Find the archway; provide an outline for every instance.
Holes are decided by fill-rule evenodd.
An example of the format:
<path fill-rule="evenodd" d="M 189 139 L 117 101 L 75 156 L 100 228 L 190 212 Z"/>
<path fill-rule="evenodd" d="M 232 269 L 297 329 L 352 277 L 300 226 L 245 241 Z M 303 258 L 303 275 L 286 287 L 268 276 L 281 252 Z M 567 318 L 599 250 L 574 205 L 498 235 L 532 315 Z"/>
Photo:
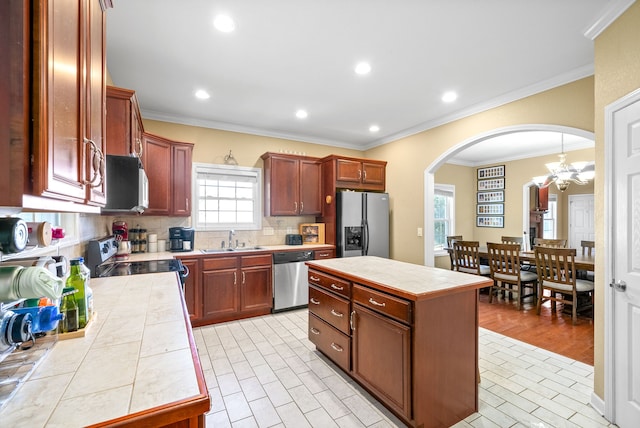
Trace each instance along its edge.
<path fill-rule="evenodd" d="M 576 128 L 559 125 L 533 124 L 524 124 L 494 129 L 481 134 L 476 135 L 467 139 L 452 147 L 443 153 L 428 166 L 424 172 L 424 186 L 425 190 L 424 201 L 424 228 L 425 232 L 424 249 L 424 265 L 429 266 L 434 266 L 434 241 L 433 230 L 434 216 L 433 209 L 434 187 L 434 173 L 449 159 L 456 154 L 475 144 L 495 137 L 522 132 L 539 131 L 557 132 L 574 135 L 593 140 L 595 139 L 595 133 Z M 528 230 L 528 220 L 527 216 L 523 216 L 523 230 Z M 528 212 L 528 209 L 523 212 Z"/>

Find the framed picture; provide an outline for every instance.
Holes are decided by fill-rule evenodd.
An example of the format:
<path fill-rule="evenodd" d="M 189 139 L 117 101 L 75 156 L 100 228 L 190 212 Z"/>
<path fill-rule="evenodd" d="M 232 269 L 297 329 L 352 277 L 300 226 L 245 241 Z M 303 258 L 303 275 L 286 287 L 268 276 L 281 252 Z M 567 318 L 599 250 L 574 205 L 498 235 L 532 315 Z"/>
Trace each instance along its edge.
<path fill-rule="evenodd" d="M 500 177 L 505 177 L 505 165 L 500 165 L 496 166 L 484 168 L 479 168 L 477 171 L 477 176 L 478 180 L 485 179 Z"/>
<path fill-rule="evenodd" d="M 477 216 L 477 224 L 476 222 L 477 227 L 483 227 L 504 228 L 504 216 Z"/>
<path fill-rule="evenodd" d="M 499 190 L 495 191 L 477 192 L 477 203 L 481 203 L 504 202 L 504 190 Z"/>
<path fill-rule="evenodd" d="M 504 204 L 500 203 L 496 203 L 492 204 L 477 204 L 477 215 L 504 215 Z"/>
<path fill-rule="evenodd" d="M 483 191 L 497 189 L 505 189 L 505 178 L 501 176 L 501 178 L 478 180 L 478 191 Z"/>

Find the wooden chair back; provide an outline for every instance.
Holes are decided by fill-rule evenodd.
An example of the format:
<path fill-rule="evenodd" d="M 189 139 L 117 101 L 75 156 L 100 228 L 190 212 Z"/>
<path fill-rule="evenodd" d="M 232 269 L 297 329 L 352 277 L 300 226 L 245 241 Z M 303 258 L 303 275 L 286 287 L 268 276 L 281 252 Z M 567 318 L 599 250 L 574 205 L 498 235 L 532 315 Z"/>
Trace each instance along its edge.
<path fill-rule="evenodd" d="M 455 261 L 453 249 L 453 242 L 456 240 L 462 240 L 464 236 L 460 235 L 453 235 L 451 236 L 446 236 L 447 246 L 450 258 L 450 266 L 451 270 L 456 270 L 455 267 Z"/>
<path fill-rule="evenodd" d="M 566 248 L 567 239 L 553 239 L 535 238 L 534 241 L 534 245 L 537 246 L 555 248 Z"/>
<path fill-rule="evenodd" d="M 535 246 L 534 252 L 540 289 L 537 306 L 537 313 L 540 314 L 541 305 L 543 301 L 552 300 L 552 310 L 556 310 L 556 302 L 572 305 L 572 321 L 574 325 L 577 320 L 577 314 L 579 302 L 578 295 L 593 292 L 594 287 L 592 282 L 577 279 L 576 274 L 575 263 L 576 249 Z M 545 290 L 549 291 L 549 295 L 545 295 Z M 592 303 L 587 306 L 592 308 Z"/>
<path fill-rule="evenodd" d="M 490 275 L 490 269 L 488 266 L 480 264 L 479 251 L 479 241 L 473 241 L 455 240 L 453 242 L 455 267 L 457 271 L 467 273 L 486 276 Z"/>
<path fill-rule="evenodd" d="M 585 255 L 592 256 L 595 248 L 595 243 L 594 241 L 590 241 L 582 240 L 581 243 L 582 255 Z"/>
<path fill-rule="evenodd" d="M 537 275 L 529 271 L 522 271 L 521 267 L 520 258 L 521 245 L 517 243 L 487 243 L 491 276 L 494 281 L 490 294 L 490 303 L 492 303 L 495 292 L 504 292 L 505 296 L 513 294 L 516 299 L 517 309 L 520 309 L 522 301 L 527 297 L 535 296 L 536 292 Z M 529 294 L 525 294 L 525 286 L 530 290 Z"/>
<path fill-rule="evenodd" d="M 504 244 L 517 244 L 520 246 L 521 250 L 524 242 L 523 237 L 513 236 L 502 236 L 500 241 Z"/>

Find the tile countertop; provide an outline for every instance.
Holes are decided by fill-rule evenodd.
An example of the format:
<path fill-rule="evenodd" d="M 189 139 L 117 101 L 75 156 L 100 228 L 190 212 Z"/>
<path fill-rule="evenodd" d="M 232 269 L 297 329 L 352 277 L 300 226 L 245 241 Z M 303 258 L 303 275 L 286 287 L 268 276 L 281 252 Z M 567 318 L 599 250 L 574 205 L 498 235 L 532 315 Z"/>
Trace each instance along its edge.
<path fill-rule="evenodd" d="M 439 297 L 446 294 L 491 286 L 492 282 L 490 278 L 453 271 L 370 256 L 359 256 L 361 257 L 338 258 L 305 262 L 311 268 L 316 267 L 323 271 L 357 282 L 361 282 L 374 288 L 415 301 Z"/>
<path fill-rule="evenodd" d="M 209 400 L 204 381 L 199 385 L 198 378 L 203 379 L 199 360 L 192 353 L 193 340 L 190 329 L 187 325 L 176 273 L 153 274 L 91 279 L 96 316 L 83 337 L 58 341 L 50 352 L 42 360 L 28 379 L 0 412 L 0 425 L 10 427 L 35 427 L 54 426 L 65 427 L 86 426 L 181 401 L 197 402 L 200 407 L 207 407 L 199 413 L 208 412 Z"/>

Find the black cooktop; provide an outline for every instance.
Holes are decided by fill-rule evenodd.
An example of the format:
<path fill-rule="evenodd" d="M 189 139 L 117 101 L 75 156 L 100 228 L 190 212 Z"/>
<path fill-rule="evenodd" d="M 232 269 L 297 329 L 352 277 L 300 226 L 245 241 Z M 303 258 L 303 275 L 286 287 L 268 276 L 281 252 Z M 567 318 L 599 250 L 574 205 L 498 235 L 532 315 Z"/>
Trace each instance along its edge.
<path fill-rule="evenodd" d="M 96 267 L 96 277 L 106 277 L 132 275 L 153 273 L 174 272 L 183 272 L 183 266 L 179 259 L 168 259 L 166 260 L 130 261 L 120 261 L 112 263 L 105 263 Z"/>

